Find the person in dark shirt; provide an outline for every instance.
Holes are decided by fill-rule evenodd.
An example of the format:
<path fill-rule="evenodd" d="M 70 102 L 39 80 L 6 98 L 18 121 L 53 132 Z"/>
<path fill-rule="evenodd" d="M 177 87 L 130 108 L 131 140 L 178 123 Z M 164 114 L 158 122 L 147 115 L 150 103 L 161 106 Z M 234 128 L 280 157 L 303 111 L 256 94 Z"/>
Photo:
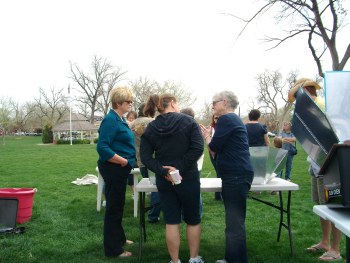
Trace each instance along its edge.
<path fill-rule="evenodd" d="M 202 133 L 212 155 L 215 155 L 216 159 L 217 171 L 222 179 L 222 196 L 225 208 L 225 219 L 226 223 L 225 238 L 226 238 L 225 259 L 216 261 L 219 263 L 248 263 L 246 243 L 245 223 L 246 213 L 246 204 L 248 195 L 254 175 L 253 168 L 250 159 L 248 136 L 245 126 L 239 117 L 234 112 L 239 103 L 235 94 L 231 91 L 222 91 L 213 96 L 212 107 L 215 115 L 219 116 L 213 137 L 211 137 L 210 128 L 201 125 Z"/>
<path fill-rule="evenodd" d="M 265 146 L 269 146 L 269 139 L 267 133 L 267 129 L 266 125 L 263 125 L 259 123 L 259 119 L 261 115 L 260 111 L 258 109 L 254 109 L 250 111 L 248 115 L 249 121 L 246 125 L 247 133 L 248 131 L 248 136 L 249 146 L 252 147 Z"/>
<path fill-rule="evenodd" d="M 170 94 L 164 94 L 152 100 L 150 100 L 146 103 L 152 103 L 154 109 L 160 113 L 155 120 L 149 123 L 141 138 L 140 152 L 141 160 L 145 166 L 156 174 L 156 185 L 158 190 L 165 222 L 166 224 L 166 241 L 171 260 L 170 262 L 175 263 L 181 262 L 179 259 L 180 235 L 180 224 L 182 220 L 182 216 L 187 225 L 186 230 L 190 253 L 190 263 L 204 263 L 199 254 L 200 238 L 201 234 L 200 201 L 200 179 L 197 165 L 197 161 L 203 153 L 204 149 L 204 145 L 199 126 L 193 118 L 187 115 L 181 113 L 175 97 Z M 183 181 L 176 185 L 169 173 L 178 169 Z"/>

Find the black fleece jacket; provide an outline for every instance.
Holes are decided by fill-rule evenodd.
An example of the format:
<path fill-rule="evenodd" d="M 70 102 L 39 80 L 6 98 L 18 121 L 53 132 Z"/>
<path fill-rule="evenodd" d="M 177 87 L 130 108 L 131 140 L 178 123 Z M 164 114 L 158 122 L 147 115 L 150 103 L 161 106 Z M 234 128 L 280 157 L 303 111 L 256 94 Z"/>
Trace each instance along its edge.
<path fill-rule="evenodd" d="M 144 165 L 159 176 L 167 176 L 168 170 L 161 167 L 163 166 L 172 166 L 179 170 L 183 180 L 187 180 L 198 175 L 197 161 L 202 154 L 204 149 L 204 143 L 199 126 L 193 118 L 187 115 L 180 113 L 171 112 L 159 115 L 157 118 L 148 125 L 144 133 L 141 137 L 140 152 L 141 160 Z"/>

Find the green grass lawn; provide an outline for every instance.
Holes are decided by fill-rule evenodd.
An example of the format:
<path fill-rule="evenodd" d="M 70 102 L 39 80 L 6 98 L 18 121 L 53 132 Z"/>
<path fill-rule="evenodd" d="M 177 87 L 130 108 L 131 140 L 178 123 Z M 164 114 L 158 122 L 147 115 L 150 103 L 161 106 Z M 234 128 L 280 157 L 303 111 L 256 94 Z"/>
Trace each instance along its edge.
<path fill-rule="evenodd" d="M 94 145 L 42 145 L 40 137 L 5 137 L 5 145 L 0 144 L 0 188 L 10 187 L 37 188 L 39 192 L 35 193 L 32 219 L 23 225 L 27 228 L 25 234 L 16 234 L 0 235 L 0 263 L 50 262 L 54 263 L 73 262 L 95 263 L 102 262 L 137 262 L 138 242 L 126 248 L 134 253 L 133 257 L 126 259 L 109 259 L 104 256 L 102 240 L 104 209 L 100 212 L 96 212 L 96 185 L 78 186 L 71 183 L 75 178 L 80 178 L 87 174 L 95 174 L 97 155 Z M 310 198 L 310 177 L 307 172 L 306 154 L 301 148 L 295 158 L 292 173 L 292 179 L 301 189 L 292 193 L 291 217 L 295 257 L 290 256 L 288 233 L 283 228 L 280 242 L 276 242 L 278 229 L 279 215 L 277 210 L 253 200 L 248 200 L 248 207 L 246 223 L 249 262 L 318 262 L 317 255 L 306 253 L 305 248 L 319 241 L 321 233 L 318 218 L 312 211 L 313 204 Z M 222 202 L 214 201 L 214 193 L 202 193 L 203 203 L 201 254 L 205 261 L 211 263 L 224 257 L 224 210 Z M 142 262 L 169 262 L 169 258 L 164 238 L 165 228 L 164 222 L 156 224 L 147 224 L 147 242 L 144 244 Z M 133 201 L 128 187 L 123 224 L 128 238 L 137 241 L 139 236 L 138 227 L 139 219 L 133 217 Z M 181 227 L 182 237 L 180 256 L 183 262 L 188 262 L 189 254 L 185 237 L 185 224 Z M 212 178 L 215 174 L 207 155 L 203 167 L 203 176 L 209 174 Z M 278 196 L 265 192 L 258 197 L 278 203 Z M 345 237 L 342 241 L 342 256 L 345 257 Z"/>

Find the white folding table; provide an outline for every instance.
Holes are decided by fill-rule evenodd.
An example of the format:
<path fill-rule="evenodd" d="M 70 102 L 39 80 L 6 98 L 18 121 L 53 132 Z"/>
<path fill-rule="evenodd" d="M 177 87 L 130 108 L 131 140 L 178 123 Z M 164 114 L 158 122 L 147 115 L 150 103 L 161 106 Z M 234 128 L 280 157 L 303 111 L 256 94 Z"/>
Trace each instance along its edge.
<path fill-rule="evenodd" d="M 266 184 L 256 185 L 252 185 L 250 191 L 275 191 L 279 192 L 279 206 L 272 203 L 255 197 L 250 196 L 248 197 L 252 199 L 263 203 L 272 207 L 276 209 L 280 212 L 280 217 L 279 228 L 277 238 L 279 242 L 281 233 L 282 226 L 288 230 L 289 239 L 290 245 L 290 252 L 293 256 L 293 242 L 291 228 L 290 215 L 291 193 L 292 191 L 299 190 L 299 186 L 296 184 L 285 180 L 280 178 L 275 177 Z M 150 192 L 156 192 L 158 191 L 156 186 L 150 183 L 149 178 L 143 178 L 139 183 L 135 185 L 135 192 L 139 192 L 140 205 L 139 242 L 139 250 L 138 248 L 139 261 L 141 260 L 142 248 L 142 242 L 146 242 L 145 214 L 149 209 L 145 207 L 145 193 Z M 200 178 L 201 186 L 201 192 L 221 192 L 222 183 L 220 178 Z M 286 208 L 284 207 L 282 191 L 288 191 L 288 196 L 287 201 Z M 284 214 L 286 214 L 287 220 L 285 223 L 284 219 Z"/>
<path fill-rule="evenodd" d="M 329 205 L 330 206 L 324 205 L 315 205 L 313 208 L 313 212 L 318 215 L 324 219 L 332 222 L 335 226 L 339 230 L 346 235 L 346 263 L 350 263 L 350 209 L 346 207 L 335 206 Z"/>

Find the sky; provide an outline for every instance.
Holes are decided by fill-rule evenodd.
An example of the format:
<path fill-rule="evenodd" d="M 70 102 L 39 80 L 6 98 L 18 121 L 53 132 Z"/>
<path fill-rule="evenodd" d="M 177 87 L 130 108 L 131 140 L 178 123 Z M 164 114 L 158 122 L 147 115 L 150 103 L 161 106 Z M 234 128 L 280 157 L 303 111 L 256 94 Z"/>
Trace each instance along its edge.
<path fill-rule="evenodd" d="M 197 110 L 201 108 L 205 102 L 210 102 L 216 92 L 224 90 L 233 90 L 238 97 L 242 109 L 247 108 L 247 102 L 256 97 L 256 76 L 266 70 L 280 70 L 284 75 L 292 70 L 299 69 L 301 76 L 313 78 L 317 75 L 317 68 L 304 39 L 290 41 L 276 49 L 268 51 L 269 45 L 260 41 L 266 34 L 279 32 L 281 29 L 271 17 L 262 17 L 251 24 L 240 38 L 236 39 L 244 24 L 239 20 L 227 14 L 235 14 L 246 18 L 253 14 L 259 5 L 257 1 L 222 0 L 218 1 L 200 0 L 126 0 L 63 0 L 59 1 L 37 0 L 17 0 L 13 1 L 1 1 L 0 6 L 0 97 L 10 97 L 19 102 L 31 101 L 34 97 L 38 97 L 38 89 L 63 88 L 75 85 L 69 77 L 70 73 L 69 62 L 75 63 L 86 72 L 90 71 L 89 65 L 94 55 L 106 58 L 115 66 L 126 72 L 126 82 L 142 77 L 162 83 L 166 81 L 173 81 L 192 93 L 198 99 L 193 107 Z M 342 37 L 338 39 L 339 49 L 344 51 L 349 39 Z M 324 70 L 331 70 L 330 60 L 325 59 Z M 343 36 L 350 36 L 350 26 L 342 32 Z"/>

